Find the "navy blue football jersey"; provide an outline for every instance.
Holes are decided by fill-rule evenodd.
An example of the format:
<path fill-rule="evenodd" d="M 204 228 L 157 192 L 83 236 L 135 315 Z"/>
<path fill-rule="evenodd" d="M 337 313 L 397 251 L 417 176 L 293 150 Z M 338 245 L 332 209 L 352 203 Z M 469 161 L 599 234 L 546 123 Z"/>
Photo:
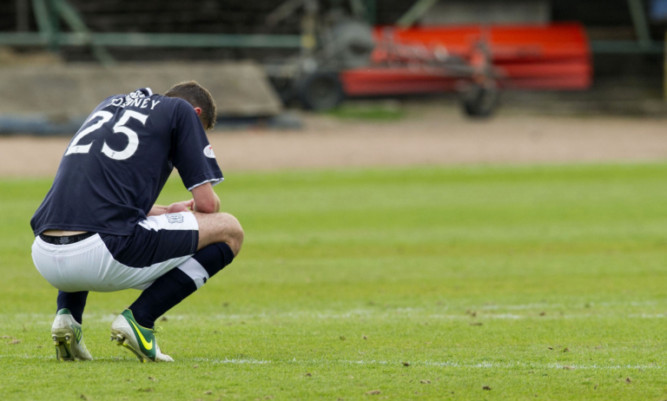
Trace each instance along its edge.
<path fill-rule="evenodd" d="M 50 229 L 94 232 L 121 235 L 129 235 L 138 222 L 146 218 L 174 167 L 177 169 L 184 185 L 189 190 L 208 182 L 214 185 L 222 181 L 223 177 L 200 121 L 192 105 L 183 99 L 153 94 L 148 87 L 127 94 L 111 96 L 100 103 L 93 111 L 71 141 L 62 159 L 51 188 L 31 220 L 31 225 L 35 235 Z"/>

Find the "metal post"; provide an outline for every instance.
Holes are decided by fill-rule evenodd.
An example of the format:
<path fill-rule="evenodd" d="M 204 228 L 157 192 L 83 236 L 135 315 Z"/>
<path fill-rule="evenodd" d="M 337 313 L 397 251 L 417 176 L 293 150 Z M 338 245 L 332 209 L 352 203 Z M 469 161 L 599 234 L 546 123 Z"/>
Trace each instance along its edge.
<path fill-rule="evenodd" d="M 272 27 L 274 26 L 296 12 L 298 8 L 304 5 L 305 0 L 288 0 L 282 3 L 265 18 L 265 22 L 268 27 Z"/>
<path fill-rule="evenodd" d="M 61 33 L 59 13 L 57 9 L 57 0 L 47 0 L 47 4 L 48 16 L 51 29 L 50 49 L 53 51 L 60 51 L 61 41 L 60 37 Z"/>
<path fill-rule="evenodd" d="M 28 0 L 15 0 L 16 16 L 16 32 L 24 32 L 29 30 L 29 13 Z"/>
<path fill-rule="evenodd" d="M 665 50 L 663 56 L 663 100 L 667 102 L 667 29 L 665 32 L 665 39 L 664 44 Z"/>
<path fill-rule="evenodd" d="M 106 49 L 95 42 L 92 37 L 90 31 L 75 8 L 68 3 L 67 0 L 49 0 L 54 3 L 54 7 L 57 14 L 63 18 L 74 32 L 84 36 L 91 46 L 93 54 L 98 60 L 102 64 L 106 66 L 110 66 L 115 64 L 115 60 L 111 54 Z"/>
<path fill-rule="evenodd" d="M 317 1 L 311 0 L 307 0 L 304 4 L 304 14 L 301 21 L 302 54 L 303 57 L 308 58 L 312 57 L 313 54 L 317 45 L 317 21 L 318 5 Z"/>
<path fill-rule="evenodd" d="M 32 0 L 33 8 L 38 28 L 40 34 L 47 44 L 47 45 L 52 51 L 55 46 L 54 40 L 54 29 L 52 25 L 51 13 L 47 5 L 46 0 Z"/>
<path fill-rule="evenodd" d="M 352 10 L 352 15 L 356 17 L 361 18 L 365 21 L 370 25 L 374 25 L 376 20 L 376 9 L 375 0 L 350 0 L 350 6 Z"/>
<path fill-rule="evenodd" d="M 400 27 L 410 27 L 420 18 L 433 6 L 439 1 L 437 0 L 418 0 L 404 15 L 400 17 L 396 24 Z"/>
<path fill-rule="evenodd" d="M 650 47 L 651 43 L 651 38 L 644 5 L 642 0 L 628 0 L 628 5 L 638 42 L 643 47 Z"/>
<path fill-rule="evenodd" d="M 376 0 L 367 0 L 365 1 L 366 11 L 366 21 L 371 25 L 375 25 L 377 21 L 377 9 Z"/>

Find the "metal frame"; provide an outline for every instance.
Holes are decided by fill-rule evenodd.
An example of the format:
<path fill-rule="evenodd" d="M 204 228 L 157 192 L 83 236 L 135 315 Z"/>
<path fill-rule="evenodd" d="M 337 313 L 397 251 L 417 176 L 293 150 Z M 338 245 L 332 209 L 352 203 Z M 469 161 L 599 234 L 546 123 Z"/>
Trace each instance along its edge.
<path fill-rule="evenodd" d="M 281 35 L 259 34 L 246 35 L 240 34 L 198 34 L 112 33 L 94 33 L 89 30 L 78 12 L 67 0 L 32 0 L 33 9 L 39 32 L 0 32 L 0 45 L 21 46 L 43 46 L 55 51 L 62 46 L 90 46 L 96 59 L 105 65 L 111 65 L 115 63 L 114 59 L 104 47 L 201 47 L 290 48 L 297 49 L 302 46 L 302 37 L 298 35 Z M 69 26 L 71 32 L 62 32 L 61 27 L 61 20 Z"/>
<path fill-rule="evenodd" d="M 664 50 L 663 42 L 651 40 L 648 20 L 643 0 L 627 0 L 628 7 L 637 39 L 636 41 L 605 41 L 599 40 L 590 42 L 593 53 L 640 53 L 661 54 Z"/>
<path fill-rule="evenodd" d="M 94 33 L 89 30 L 78 12 L 67 0 L 31 0 L 39 32 L 0 32 L 0 45 L 21 46 L 43 46 L 55 51 L 62 46 L 91 46 L 94 55 L 102 64 L 109 65 L 114 64 L 115 60 L 105 47 L 217 47 L 302 49 L 308 47 L 305 35 L 241 34 L 204 34 L 106 33 Z M 651 39 L 643 0 L 626 0 L 636 34 L 637 40 L 620 41 L 616 40 L 608 41 L 598 40 L 591 41 L 591 49 L 594 53 L 639 54 L 637 53 L 660 54 L 666 52 L 663 43 Z M 401 26 L 409 26 L 436 4 L 439 0 L 417 0 L 412 6 L 396 23 Z M 350 0 L 352 5 L 358 12 L 362 10 L 370 23 L 374 23 L 377 0 Z M 317 3 L 317 0 L 292 0 L 286 2 L 288 7 L 298 3 Z M 70 28 L 71 32 L 62 32 L 61 27 L 61 20 Z"/>
<path fill-rule="evenodd" d="M 642 53 L 655 54 L 661 54 L 665 51 L 665 47 L 661 41 L 656 41 L 651 39 L 645 5 L 643 0 L 627 0 L 628 7 L 637 39 L 638 40 L 594 40 L 590 42 L 592 53 L 619 54 L 638 54 Z M 429 9 L 439 2 L 439 0 L 417 0 L 407 12 L 398 20 L 397 25 L 404 27 L 409 27 L 430 10 Z"/>

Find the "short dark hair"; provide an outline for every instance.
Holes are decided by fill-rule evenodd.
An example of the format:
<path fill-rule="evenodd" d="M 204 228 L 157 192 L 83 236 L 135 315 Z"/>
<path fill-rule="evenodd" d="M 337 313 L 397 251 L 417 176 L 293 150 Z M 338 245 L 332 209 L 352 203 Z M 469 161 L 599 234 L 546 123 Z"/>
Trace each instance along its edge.
<path fill-rule="evenodd" d="M 165 96 L 181 98 L 189 102 L 192 106 L 201 108 L 200 119 L 205 129 L 210 129 L 215 125 L 216 117 L 216 107 L 214 99 L 208 90 L 195 81 L 185 81 L 177 84 L 171 87 L 165 94 Z"/>

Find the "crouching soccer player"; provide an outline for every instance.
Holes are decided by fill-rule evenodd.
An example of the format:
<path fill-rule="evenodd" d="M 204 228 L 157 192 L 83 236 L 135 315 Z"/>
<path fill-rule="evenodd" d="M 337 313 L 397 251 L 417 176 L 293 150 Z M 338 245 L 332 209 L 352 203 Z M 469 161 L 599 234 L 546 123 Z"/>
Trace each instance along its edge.
<path fill-rule="evenodd" d="M 63 360 L 92 360 L 82 337 L 82 318 L 88 291 L 115 291 L 133 288 L 142 290 L 140 296 L 114 320 L 111 326 L 111 338 L 130 350 L 142 361 L 174 361 L 171 357 L 161 352 L 153 331 L 155 320 L 198 289 L 212 276 L 229 264 L 240 251 L 244 235 L 241 225 L 233 215 L 219 212 L 221 202 L 212 187 L 224 179 L 204 130 L 213 127 L 216 115 L 215 104 L 209 92 L 197 83 L 192 81 L 175 85 L 163 95 L 155 94 L 148 88 L 137 89 L 133 93 L 110 96 L 96 107 L 70 142 L 63 156 L 51 188 L 30 221 L 35 237 L 32 249 L 33 262 L 40 274 L 58 290 L 56 315 L 51 332 L 56 348 L 57 358 Z M 192 193 L 192 199 L 163 206 L 154 204 L 174 166 L 184 185 Z"/>

